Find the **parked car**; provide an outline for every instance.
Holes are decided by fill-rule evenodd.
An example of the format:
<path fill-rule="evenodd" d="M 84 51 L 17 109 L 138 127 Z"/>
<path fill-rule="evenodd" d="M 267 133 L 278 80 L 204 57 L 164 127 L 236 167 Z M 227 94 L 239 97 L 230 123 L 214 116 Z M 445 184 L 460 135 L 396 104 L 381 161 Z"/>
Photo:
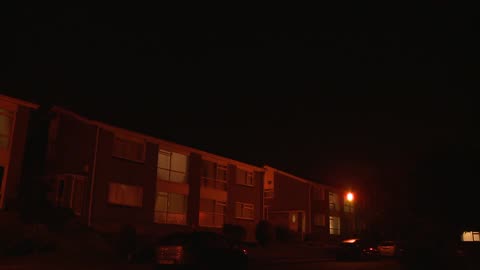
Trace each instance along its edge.
<path fill-rule="evenodd" d="M 378 251 L 381 256 L 396 256 L 397 254 L 397 246 L 396 242 L 392 241 L 382 241 L 377 247 Z"/>
<path fill-rule="evenodd" d="M 360 239 L 347 239 L 342 241 L 339 246 L 336 253 L 336 260 L 366 260 L 375 259 L 379 258 L 379 254 L 377 246 L 374 242 L 368 240 Z"/>
<path fill-rule="evenodd" d="M 159 240 L 155 247 L 155 261 L 158 269 L 165 265 L 181 265 L 199 267 L 206 267 L 210 268 L 219 266 L 231 269 L 247 269 L 248 263 L 247 249 L 241 247 L 237 244 L 229 241 L 221 234 L 213 232 L 197 232 L 187 233 L 176 233 Z"/>

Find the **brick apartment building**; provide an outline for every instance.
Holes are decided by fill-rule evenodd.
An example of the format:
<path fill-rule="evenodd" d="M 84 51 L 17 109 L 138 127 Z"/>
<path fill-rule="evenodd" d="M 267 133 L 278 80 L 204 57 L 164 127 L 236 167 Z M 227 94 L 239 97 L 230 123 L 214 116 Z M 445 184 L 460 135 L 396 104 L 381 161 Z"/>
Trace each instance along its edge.
<path fill-rule="evenodd" d="M 188 147 L 176 144 L 88 119 L 62 108 L 54 107 L 48 136 L 47 167 L 46 172 L 53 188 L 49 198 L 58 205 L 72 208 L 74 213 L 85 223 L 100 231 L 118 231 L 122 225 L 134 225 L 140 233 L 163 233 L 195 227 L 210 229 L 221 229 L 224 224 L 237 224 L 246 228 L 248 241 L 254 239 L 255 226 L 262 217 L 263 205 L 263 168 L 257 167 Z"/>
<path fill-rule="evenodd" d="M 265 218 L 272 222 L 274 225 L 283 226 L 297 233 L 298 237 L 303 239 L 307 236 L 314 240 L 321 241 L 326 241 L 338 239 L 338 238 L 352 236 L 357 230 L 357 221 L 354 212 L 354 201 L 349 201 L 345 199 L 347 192 L 330 186 L 324 185 L 304 179 L 269 166 L 265 166 L 264 191 L 264 212 Z"/>
<path fill-rule="evenodd" d="M 89 119 L 59 107 L 52 107 L 47 118 L 48 128 L 41 124 L 31 128 L 41 126 L 42 130 L 33 136 L 44 133 L 47 139 L 45 167 L 42 171 L 51 188 L 49 199 L 58 206 L 71 208 L 80 221 L 99 231 L 118 231 L 123 225 L 134 225 L 139 233 L 160 234 L 194 228 L 213 230 L 221 230 L 224 224 L 240 225 L 246 229 L 248 240 L 255 240 L 255 226 L 262 219 L 267 219 L 276 225 L 287 227 L 301 237 L 324 241 L 349 236 L 357 230 L 356 216 L 358 203 L 344 200 L 346 191 L 307 180 L 268 166 L 259 167 L 184 146 Z M 22 158 L 26 147 L 27 128 L 31 110 L 38 109 L 37 105 L 0 95 L 0 137 L 1 207 L 9 199 L 14 200 L 22 171 Z"/>
<path fill-rule="evenodd" d="M 18 192 L 18 187 L 22 172 L 22 165 L 24 157 L 25 148 L 31 111 L 37 109 L 38 105 L 32 103 L 2 95 L 0 95 L 0 209 L 4 209 L 10 202 L 15 200 Z"/>

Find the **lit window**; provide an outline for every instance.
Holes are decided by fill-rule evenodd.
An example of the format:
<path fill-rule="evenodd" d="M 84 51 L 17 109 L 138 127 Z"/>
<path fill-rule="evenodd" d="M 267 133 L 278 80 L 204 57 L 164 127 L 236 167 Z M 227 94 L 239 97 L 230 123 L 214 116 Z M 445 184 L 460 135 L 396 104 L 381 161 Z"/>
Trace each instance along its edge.
<path fill-rule="evenodd" d="M 145 159 L 145 143 L 116 136 L 115 135 L 113 143 L 112 155 L 116 157 L 122 158 L 134 161 L 143 162 Z"/>
<path fill-rule="evenodd" d="M 340 217 L 332 216 L 330 216 L 329 219 L 329 233 L 332 235 L 340 235 Z"/>
<path fill-rule="evenodd" d="M 113 204 L 129 206 L 136 207 L 142 207 L 143 203 L 143 188 L 139 186 L 128 185 L 117 183 L 109 183 L 108 202 Z"/>
<path fill-rule="evenodd" d="M 237 171 L 236 178 L 236 183 L 239 184 L 249 186 L 254 186 L 253 172 L 248 172 L 244 170 L 240 169 L 237 168 L 236 173 Z"/>
<path fill-rule="evenodd" d="M 467 242 L 476 242 L 480 241 L 480 232 L 476 231 L 464 231 L 462 235 L 462 241 Z"/>
<path fill-rule="evenodd" d="M 235 214 L 236 218 L 253 219 L 254 219 L 254 205 L 249 203 L 246 203 L 236 202 L 236 207 Z"/>
<path fill-rule="evenodd" d="M 185 155 L 173 152 L 163 151 L 165 150 L 159 150 L 158 154 L 157 175 L 157 179 L 165 181 L 180 183 L 185 183 L 186 181 L 187 166 L 188 162 L 188 157 Z"/>
<path fill-rule="evenodd" d="M 7 149 L 9 146 L 13 120 L 13 112 L 8 111 L 4 109 L 0 109 L 0 149 Z"/>
<path fill-rule="evenodd" d="M 167 224 L 186 224 L 187 198 L 185 195 L 178 194 L 174 193 L 158 192 L 156 198 L 155 205 L 154 222 L 158 223 Z"/>
<path fill-rule="evenodd" d="M 223 227 L 225 217 L 225 213 L 226 203 L 224 202 L 206 199 L 201 199 L 200 202 L 199 221 L 199 225 L 203 227 L 214 227 L 219 228 Z"/>

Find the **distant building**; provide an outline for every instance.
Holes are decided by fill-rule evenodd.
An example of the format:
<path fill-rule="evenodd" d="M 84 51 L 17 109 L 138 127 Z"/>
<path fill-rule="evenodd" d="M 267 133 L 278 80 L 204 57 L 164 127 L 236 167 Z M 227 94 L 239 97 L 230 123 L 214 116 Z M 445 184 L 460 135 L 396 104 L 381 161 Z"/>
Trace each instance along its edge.
<path fill-rule="evenodd" d="M 335 240 L 342 237 L 348 237 L 357 233 L 357 220 L 355 214 L 355 198 L 351 202 L 346 199 L 348 191 L 339 189 L 307 180 L 269 166 L 265 166 L 264 183 L 264 214 L 265 218 L 275 225 L 287 228 L 294 232 L 299 239 L 311 238 L 312 240 L 323 241 Z"/>
<path fill-rule="evenodd" d="M 38 105 L 21 100 L 1 95 L 0 96 L 0 189 L 0 209 L 5 208 L 10 202 L 14 201 L 18 193 L 18 187 L 21 176 L 27 135 L 28 131 L 29 121 L 31 111 L 37 109 Z"/>
<path fill-rule="evenodd" d="M 224 224 L 240 225 L 245 228 L 248 240 L 255 240 L 255 226 L 262 217 L 263 168 L 254 166 L 177 144 L 91 120 L 59 107 L 54 107 L 50 126 L 47 159 L 47 168 L 48 180 L 53 189 L 49 199 L 59 206 L 72 208 L 74 213 L 85 223 L 100 231 L 118 231 L 122 225 L 133 225 L 141 233 L 153 234 L 195 228 L 221 230 Z"/>

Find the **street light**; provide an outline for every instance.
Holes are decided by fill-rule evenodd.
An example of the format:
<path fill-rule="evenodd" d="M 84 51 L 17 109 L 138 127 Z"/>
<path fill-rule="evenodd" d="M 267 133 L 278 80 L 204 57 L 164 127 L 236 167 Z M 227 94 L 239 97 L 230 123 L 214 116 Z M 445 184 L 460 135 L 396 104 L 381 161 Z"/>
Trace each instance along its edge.
<path fill-rule="evenodd" d="M 352 192 L 348 192 L 346 196 L 347 200 L 347 201 L 352 202 L 354 200 L 354 196 Z"/>

